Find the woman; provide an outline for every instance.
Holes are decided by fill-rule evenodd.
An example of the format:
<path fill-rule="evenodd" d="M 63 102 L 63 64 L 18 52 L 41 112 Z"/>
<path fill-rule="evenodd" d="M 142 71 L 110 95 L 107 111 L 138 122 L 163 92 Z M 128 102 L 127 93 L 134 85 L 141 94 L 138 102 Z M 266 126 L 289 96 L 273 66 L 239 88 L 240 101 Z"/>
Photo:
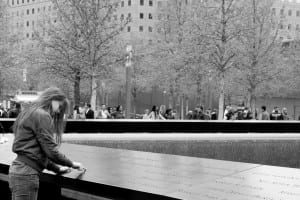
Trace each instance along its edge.
<path fill-rule="evenodd" d="M 12 200 L 21 199 L 37 200 L 39 185 L 39 175 L 45 168 L 59 174 L 68 172 L 71 167 L 77 169 L 83 169 L 80 163 L 71 161 L 58 151 L 58 146 L 61 142 L 62 133 L 64 128 L 64 116 L 67 115 L 69 104 L 67 98 L 61 90 L 57 88 L 48 88 L 40 95 L 36 102 L 33 103 L 31 107 L 20 113 L 14 124 L 14 132 L 15 136 L 12 149 L 17 154 L 17 158 L 12 163 L 9 170 L 9 185 L 12 192 Z"/>
<path fill-rule="evenodd" d="M 158 120 L 160 119 L 165 120 L 165 119 L 159 111 L 158 107 L 155 105 L 153 105 L 152 109 L 149 115 L 149 119 L 154 120 Z"/>
<path fill-rule="evenodd" d="M 125 117 L 123 113 L 123 109 L 122 105 L 118 105 L 116 108 L 116 111 L 111 114 L 114 119 L 124 119 Z"/>

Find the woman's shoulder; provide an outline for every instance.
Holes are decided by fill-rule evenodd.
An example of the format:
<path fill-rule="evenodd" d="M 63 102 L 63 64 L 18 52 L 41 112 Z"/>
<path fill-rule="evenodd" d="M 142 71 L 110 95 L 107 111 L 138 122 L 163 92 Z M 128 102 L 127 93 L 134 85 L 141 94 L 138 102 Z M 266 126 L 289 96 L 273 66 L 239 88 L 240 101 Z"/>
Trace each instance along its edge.
<path fill-rule="evenodd" d="M 41 108 L 39 108 L 37 109 L 32 112 L 33 116 L 39 118 L 39 119 L 44 118 L 51 118 L 51 117 L 50 113 L 45 110 Z"/>

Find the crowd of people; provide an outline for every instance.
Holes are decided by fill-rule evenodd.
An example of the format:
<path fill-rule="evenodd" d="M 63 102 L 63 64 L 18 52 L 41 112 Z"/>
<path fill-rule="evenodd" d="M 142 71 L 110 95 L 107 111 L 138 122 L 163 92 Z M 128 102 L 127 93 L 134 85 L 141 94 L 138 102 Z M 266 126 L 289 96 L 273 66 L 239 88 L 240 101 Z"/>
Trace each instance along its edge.
<path fill-rule="evenodd" d="M 287 108 L 283 107 L 281 110 L 278 106 L 275 106 L 271 112 L 270 114 L 267 110 L 267 107 L 263 105 L 262 107 L 261 105 L 260 112 L 256 109 L 253 113 L 249 108 L 240 106 L 241 107 L 234 108 L 231 106 L 226 106 L 226 108 L 224 112 L 224 120 L 290 120 L 292 119 L 290 115 L 288 113 Z"/>
<path fill-rule="evenodd" d="M 226 120 L 291 120 L 292 118 L 288 113 L 287 108 L 283 107 L 281 110 L 277 105 L 273 108 L 272 112 L 269 113 L 266 106 L 261 106 L 260 110 L 256 109 L 253 113 L 248 107 L 240 106 L 234 106 L 228 105 L 225 107 L 223 119 Z M 69 116 L 69 118 L 74 119 L 125 119 L 125 114 L 122 105 L 118 105 L 113 107 L 102 104 L 99 109 L 93 110 L 90 104 L 87 103 L 83 106 L 74 106 L 73 112 Z M 165 120 L 180 119 L 180 117 L 177 112 L 177 111 L 171 108 L 168 108 L 164 105 L 157 106 L 153 104 L 152 109 L 145 109 L 143 114 L 136 114 L 130 118 L 150 120 Z M 213 109 L 209 108 L 205 110 L 203 106 L 196 106 L 194 110 L 190 110 L 184 115 L 184 119 L 189 120 L 218 120 L 218 113 L 217 109 Z M 22 109 L 20 103 L 15 103 L 11 109 L 5 109 L 0 103 L 0 118 L 17 118 Z M 300 115 L 298 119 L 300 121 Z"/>
<path fill-rule="evenodd" d="M 100 108 L 95 111 L 92 109 L 90 104 L 85 104 L 85 106 L 81 107 L 77 106 L 74 106 L 73 113 L 74 114 L 70 115 L 70 118 L 75 119 L 123 119 L 125 118 L 125 114 L 124 114 L 122 105 L 118 105 L 114 107 L 107 106 L 104 104 L 101 105 Z"/>
<path fill-rule="evenodd" d="M 17 117 L 21 111 L 21 104 L 19 103 L 14 103 L 13 107 L 11 108 L 7 108 L 9 109 L 4 108 L 2 104 L 0 104 L 0 118 L 17 118 Z"/>

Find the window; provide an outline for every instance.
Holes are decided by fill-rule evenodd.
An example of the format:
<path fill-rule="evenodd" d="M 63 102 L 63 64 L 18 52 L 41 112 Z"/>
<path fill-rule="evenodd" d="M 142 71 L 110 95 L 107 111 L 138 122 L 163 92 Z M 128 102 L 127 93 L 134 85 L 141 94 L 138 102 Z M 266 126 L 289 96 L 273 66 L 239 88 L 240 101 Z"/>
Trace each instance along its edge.
<path fill-rule="evenodd" d="M 139 32 L 143 32 L 143 26 L 139 26 Z"/>
<path fill-rule="evenodd" d="M 283 15 L 284 13 L 284 9 L 281 9 L 280 11 L 280 15 Z"/>
<path fill-rule="evenodd" d="M 38 8 L 37 10 L 38 14 L 40 12 L 40 8 Z"/>
<path fill-rule="evenodd" d="M 12 0 L 12 5 L 14 5 L 14 0 Z"/>
<path fill-rule="evenodd" d="M 143 6 L 144 6 L 144 0 L 140 0 L 140 5 Z"/>
<path fill-rule="evenodd" d="M 19 4 L 19 0 L 17 0 L 17 4 Z"/>
<path fill-rule="evenodd" d="M 298 23 L 296 26 L 296 30 L 299 31 L 299 27 L 300 28 Z"/>
<path fill-rule="evenodd" d="M 153 17 L 151 13 L 149 13 L 149 19 L 153 19 Z"/>
<path fill-rule="evenodd" d="M 124 14 L 121 14 L 120 19 L 123 20 L 124 20 Z"/>
<path fill-rule="evenodd" d="M 29 25 L 29 21 L 27 21 L 26 24 L 27 28 Z"/>
<path fill-rule="evenodd" d="M 153 29 L 150 25 L 148 28 L 149 33 L 150 31 L 151 33 Z"/>
<path fill-rule="evenodd" d="M 288 30 L 291 30 L 291 24 L 288 24 L 288 28 L 287 26 Z"/>
<path fill-rule="evenodd" d="M 283 24 L 279 24 L 279 29 L 284 29 L 284 28 Z"/>
<path fill-rule="evenodd" d="M 143 19 L 144 18 L 144 14 L 142 13 L 140 13 L 140 19 Z"/>
<path fill-rule="evenodd" d="M 157 5 L 160 9 L 163 5 L 163 2 L 162 1 L 158 1 Z"/>
<path fill-rule="evenodd" d="M 27 14 L 28 16 L 30 12 L 28 8 L 27 10 Z"/>
<path fill-rule="evenodd" d="M 28 4 L 30 0 L 27 0 L 27 2 Z"/>
<path fill-rule="evenodd" d="M 289 16 L 292 16 L 292 10 L 289 10 L 288 13 Z"/>
<path fill-rule="evenodd" d="M 272 8 L 272 11 L 273 15 L 276 15 L 276 8 Z"/>
<path fill-rule="evenodd" d="M 34 21 L 32 21 L 32 25 L 34 28 Z"/>
<path fill-rule="evenodd" d="M 128 13 L 128 19 L 131 20 L 131 13 Z"/>
<path fill-rule="evenodd" d="M 51 6 L 49 6 L 48 9 L 49 13 L 51 10 Z"/>
<path fill-rule="evenodd" d="M 35 11 L 33 7 L 32 12 L 33 15 Z"/>
<path fill-rule="evenodd" d="M 162 18 L 162 14 L 159 14 L 158 16 L 158 20 L 161 20 Z"/>
<path fill-rule="evenodd" d="M 131 6 L 131 0 L 128 0 L 128 6 Z"/>
<path fill-rule="evenodd" d="M 149 6 L 153 6 L 153 1 L 151 0 L 149 0 Z"/>
<path fill-rule="evenodd" d="M 24 4 L 24 0 L 22 0 L 22 4 Z"/>
<path fill-rule="evenodd" d="M 130 32 L 131 31 L 131 27 L 129 25 L 127 28 L 127 32 Z"/>
<path fill-rule="evenodd" d="M 124 7 L 124 1 L 121 2 L 121 7 Z"/>
<path fill-rule="evenodd" d="M 26 37 L 29 38 L 29 33 L 28 34 L 27 32 Z"/>
<path fill-rule="evenodd" d="M 300 16 L 300 11 L 297 11 L 296 14 L 297 18 L 298 17 Z"/>

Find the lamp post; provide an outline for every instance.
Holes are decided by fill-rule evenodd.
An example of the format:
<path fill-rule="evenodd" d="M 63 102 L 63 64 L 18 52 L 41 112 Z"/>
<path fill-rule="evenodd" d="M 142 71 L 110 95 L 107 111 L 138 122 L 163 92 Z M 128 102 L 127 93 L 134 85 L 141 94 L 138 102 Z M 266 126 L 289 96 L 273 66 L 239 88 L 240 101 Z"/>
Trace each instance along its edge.
<path fill-rule="evenodd" d="M 209 70 L 208 79 L 208 107 L 211 108 L 212 108 L 212 91 L 210 90 L 212 90 L 211 86 L 212 78 L 212 70 Z"/>
<path fill-rule="evenodd" d="M 167 104 L 166 98 L 166 94 L 168 92 L 164 90 L 163 93 L 163 103 L 166 107 L 167 108 L 169 107 L 165 104 Z"/>
<path fill-rule="evenodd" d="M 131 103 L 131 77 L 132 59 L 132 45 L 127 45 L 126 50 L 127 54 L 125 66 L 126 68 L 126 107 L 125 118 L 130 119 Z"/>

